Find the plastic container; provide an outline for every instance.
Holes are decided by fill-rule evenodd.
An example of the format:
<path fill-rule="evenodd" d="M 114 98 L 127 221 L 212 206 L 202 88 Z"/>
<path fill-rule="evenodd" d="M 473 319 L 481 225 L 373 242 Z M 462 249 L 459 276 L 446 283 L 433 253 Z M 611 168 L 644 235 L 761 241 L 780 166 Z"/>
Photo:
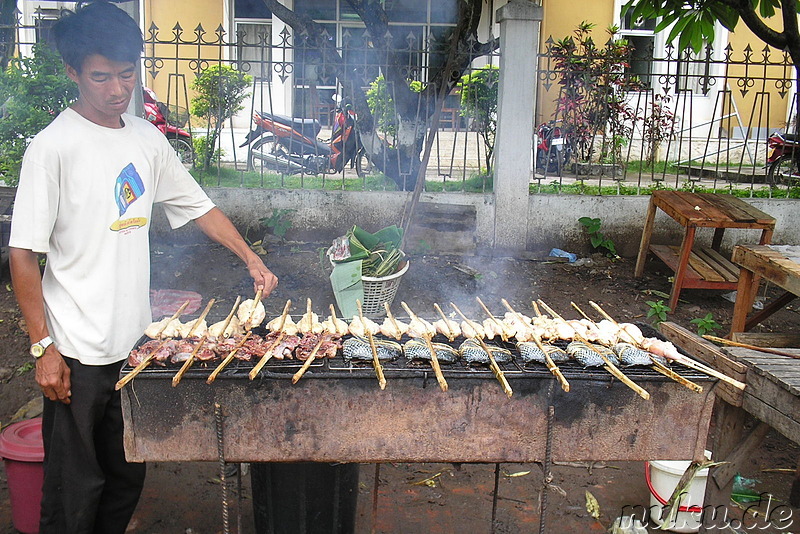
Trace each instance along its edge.
<path fill-rule="evenodd" d="M 354 531 L 357 508 L 359 464 L 295 463 L 250 463 L 250 470 L 254 516 L 255 532 L 259 534 L 349 534 Z"/>
<path fill-rule="evenodd" d="M 645 477 L 650 493 L 650 519 L 658 525 L 662 525 L 661 513 L 691 461 L 650 461 L 645 463 Z M 708 469 L 703 469 L 696 474 L 690 485 L 686 494 L 681 498 L 679 510 L 673 522 L 666 529 L 673 532 L 686 533 L 698 532 L 701 526 L 705 491 L 708 474 Z M 710 460 L 711 453 L 706 450 L 706 457 Z"/>
<path fill-rule="evenodd" d="M 0 435 L 0 455 L 4 460 L 7 476 L 14 528 L 22 534 L 35 534 L 39 533 L 40 505 L 42 496 L 44 452 L 42 438 L 41 418 L 36 418 L 9 425 Z"/>
<path fill-rule="evenodd" d="M 548 255 L 551 257 L 562 257 L 568 259 L 569 263 L 574 263 L 577 259 L 577 255 L 557 248 L 553 248 Z"/>

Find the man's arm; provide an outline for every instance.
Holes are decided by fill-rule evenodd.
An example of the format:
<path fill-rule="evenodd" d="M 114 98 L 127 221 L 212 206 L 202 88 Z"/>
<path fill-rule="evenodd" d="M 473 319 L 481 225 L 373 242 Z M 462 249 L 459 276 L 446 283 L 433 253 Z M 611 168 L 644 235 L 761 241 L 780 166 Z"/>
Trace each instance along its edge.
<path fill-rule="evenodd" d="M 223 245 L 237 255 L 246 265 L 248 270 L 254 281 L 254 288 L 257 292 L 261 288 L 263 298 L 268 296 L 277 285 L 278 279 L 264 264 L 260 257 L 254 253 L 238 231 L 221 210 L 215 207 L 205 214 L 195 220 L 201 230 L 214 241 Z"/>
<path fill-rule="evenodd" d="M 48 331 L 45 316 L 41 276 L 37 254 L 30 250 L 11 247 L 9 254 L 9 264 L 12 277 L 12 285 L 21 311 L 26 323 L 31 344 L 35 343 L 48 336 Z M 36 380 L 45 396 L 52 400 L 69 404 L 71 394 L 70 371 L 57 349 L 55 344 L 51 344 L 42 356 L 36 360 Z"/>

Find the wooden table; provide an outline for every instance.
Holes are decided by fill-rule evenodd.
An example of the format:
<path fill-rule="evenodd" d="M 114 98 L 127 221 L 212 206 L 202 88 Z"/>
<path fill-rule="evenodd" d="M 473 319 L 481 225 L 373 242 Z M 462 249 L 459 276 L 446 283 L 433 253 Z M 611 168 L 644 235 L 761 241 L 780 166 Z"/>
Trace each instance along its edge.
<path fill-rule="evenodd" d="M 732 260 L 741 267 L 736 301 L 732 320 L 731 333 L 747 331 L 780 309 L 800 294 L 800 263 L 796 260 L 800 255 L 800 247 L 774 247 L 765 245 L 753 246 L 740 246 L 734 248 Z M 747 316 L 751 309 L 755 298 L 759 276 L 787 291 L 748 320 Z"/>
<path fill-rule="evenodd" d="M 766 244 L 770 242 L 775 225 L 775 219 L 745 202 L 731 195 L 674 191 L 655 191 L 651 196 L 635 268 L 635 277 L 642 277 L 647 254 L 651 251 L 669 266 L 675 273 L 669 304 L 670 310 L 675 311 L 681 290 L 685 288 L 706 289 L 737 289 L 737 267 L 719 253 L 721 242 L 726 228 L 756 229 L 762 231 L 759 244 Z M 661 245 L 650 245 L 656 213 L 659 208 L 686 229 L 680 247 Z M 715 229 L 711 247 L 693 250 L 696 230 L 703 227 Z"/>

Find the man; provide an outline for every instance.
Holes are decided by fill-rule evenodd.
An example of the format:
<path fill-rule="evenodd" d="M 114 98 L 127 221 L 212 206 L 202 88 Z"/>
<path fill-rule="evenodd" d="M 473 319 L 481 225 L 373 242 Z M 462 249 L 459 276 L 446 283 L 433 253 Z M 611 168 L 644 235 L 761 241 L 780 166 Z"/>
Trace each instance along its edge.
<path fill-rule="evenodd" d="M 59 20 L 53 28 L 56 45 L 65 64 L 67 75 L 79 86 L 79 99 L 32 140 L 23 160 L 10 237 L 10 263 L 13 285 L 32 342 L 31 353 L 36 359 L 36 380 L 44 395 L 43 431 L 45 464 L 41 533 L 123 533 L 134 511 L 144 480 L 144 464 L 128 464 L 124 459 L 120 397 L 113 389 L 128 352 L 151 320 L 149 304 L 149 229 L 153 203 L 163 203 L 170 225 L 176 228 L 192 220 L 212 239 L 226 246 L 244 261 L 257 289 L 268 296 L 278 281 L 183 167 L 164 136 L 147 121 L 125 114 L 134 90 L 143 40 L 137 24 L 121 10 L 104 0 L 99 0 Z M 46 254 L 46 269 L 41 277 L 37 254 Z"/>

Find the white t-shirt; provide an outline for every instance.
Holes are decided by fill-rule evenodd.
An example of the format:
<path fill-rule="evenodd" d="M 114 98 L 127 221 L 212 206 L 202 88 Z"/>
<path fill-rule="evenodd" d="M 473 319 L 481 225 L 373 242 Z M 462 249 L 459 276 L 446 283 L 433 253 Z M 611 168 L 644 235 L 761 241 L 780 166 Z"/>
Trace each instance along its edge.
<path fill-rule="evenodd" d="M 149 260 L 149 230 L 153 203 L 163 203 L 170 224 L 174 229 L 208 212 L 214 205 L 181 163 L 163 134 L 146 120 L 123 114 L 124 128 L 112 129 L 92 123 L 73 110 L 68 108 L 32 140 L 25 154 L 14 209 L 9 246 L 47 254 L 43 291 L 48 329 L 61 353 L 89 365 L 104 365 L 124 359 L 151 319 L 149 300 L 150 265 Z"/>

